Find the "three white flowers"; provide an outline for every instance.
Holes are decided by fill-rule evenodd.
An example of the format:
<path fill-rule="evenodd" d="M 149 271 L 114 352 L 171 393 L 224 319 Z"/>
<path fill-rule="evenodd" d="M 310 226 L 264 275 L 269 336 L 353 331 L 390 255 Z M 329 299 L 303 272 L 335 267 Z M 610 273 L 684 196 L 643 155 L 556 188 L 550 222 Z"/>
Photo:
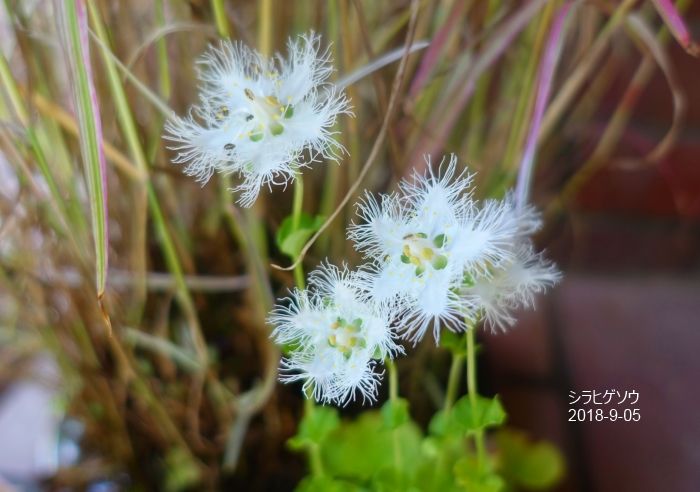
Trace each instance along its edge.
<path fill-rule="evenodd" d="M 434 169 L 428 161 L 425 175 L 414 173 L 412 180 L 403 180 L 397 193 L 383 196 L 380 201 L 368 193 L 357 205 L 361 223 L 350 226 L 348 234 L 369 262 L 353 272 L 324 264 L 310 275 L 310 289 L 302 291 L 294 290 L 291 298 L 277 305 L 269 319 L 275 330 L 272 337 L 290 351 L 283 360 L 281 381 L 303 381 L 305 393 L 319 401 L 344 404 L 361 394 L 363 401 L 376 399 L 378 383 L 382 375 L 375 366 L 404 352 L 395 338 L 402 337 L 417 343 L 431 326 L 436 343 L 443 327 L 459 332 L 470 328 L 481 320 L 493 330 L 504 330 L 515 323 L 514 310 L 534 307 L 534 296 L 556 283 L 561 277 L 555 266 L 535 252 L 529 237 L 539 226 L 537 215 L 532 209 L 518 210 L 510 197 L 478 203 L 473 197 L 472 178 L 466 171 L 458 172 L 457 158 L 453 155 Z"/>
<path fill-rule="evenodd" d="M 397 338 L 401 337 L 417 343 L 430 328 L 437 343 L 442 327 L 462 332 L 482 320 L 493 330 L 503 330 L 515 323 L 514 310 L 534 306 L 534 296 L 556 283 L 561 276 L 555 267 L 535 251 L 529 236 L 540 227 L 536 212 L 529 208 L 518 210 L 512 199 L 476 201 L 473 197 L 472 175 L 460 169 L 454 154 L 434 168 L 428 159 L 425 174 L 414 173 L 411 179 L 402 181 L 397 192 L 379 198 L 367 193 L 357 206 L 360 223 L 350 225 L 348 236 L 368 262 L 355 272 L 326 263 L 309 275 L 309 289 L 295 290 L 275 307 L 267 320 L 274 326 L 272 337 L 289 352 L 281 363 L 280 379 L 284 382 L 302 381 L 305 394 L 321 402 L 344 404 L 359 397 L 373 402 L 383 373 L 376 368 L 386 359 L 405 353 Z M 200 104 L 192 107 L 187 117 L 177 117 L 166 123 L 166 135 L 177 155 L 173 162 L 186 165 L 185 172 L 205 183 L 215 172 L 239 174 L 239 204 L 252 206 L 262 186 L 292 182 L 300 169 L 320 159 L 336 160 L 345 149 L 335 141 L 333 129 L 338 115 L 350 112 L 348 98 L 328 81 L 332 68 L 328 50 L 321 50 L 319 37 L 310 33 L 288 42 L 288 57 L 267 58 L 240 43 L 223 42 L 203 55 L 199 62 Z"/>

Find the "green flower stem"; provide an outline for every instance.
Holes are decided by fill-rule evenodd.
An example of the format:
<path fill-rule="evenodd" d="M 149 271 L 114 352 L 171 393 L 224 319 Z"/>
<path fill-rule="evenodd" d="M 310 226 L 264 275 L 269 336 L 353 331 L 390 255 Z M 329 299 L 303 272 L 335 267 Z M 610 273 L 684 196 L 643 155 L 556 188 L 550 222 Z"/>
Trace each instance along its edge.
<path fill-rule="evenodd" d="M 475 330 L 476 324 L 472 324 L 468 323 L 468 328 L 466 334 L 466 345 L 467 353 L 466 357 L 467 375 L 467 391 L 473 414 L 476 415 L 477 407 L 477 395 L 478 397 L 476 370 L 475 337 Z M 477 456 L 477 464 L 481 470 L 485 464 L 485 458 L 484 435 L 483 429 L 478 429 L 475 433 L 474 437 Z"/>
<path fill-rule="evenodd" d="M 307 450 L 310 472 L 315 477 L 320 477 L 324 475 L 324 469 L 319 445 L 317 443 L 308 444 Z M 315 410 L 315 404 L 312 396 L 311 391 L 307 391 L 306 397 L 304 403 L 304 412 L 306 417 L 310 417 Z"/>
<path fill-rule="evenodd" d="M 258 48 L 261 54 L 266 57 L 272 55 L 273 33 L 273 5 L 272 0 L 260 0 L 259 5 L 258 32 Z"/>
<path fill-rule="evenodd" d="M 399 397 L 398 392 L 398 371 L 393 360 L 387 357 L 386 362 L 389 373 L 389 398 L 393 405 L 397 405 Z M 394 465 L 397 471 L 402 470 L 402 461 L 400 439 L 398 428 L 394 428 L 392 431 L 394 459 Z"/>
<path fill-rule="evenodd" d="M 461 354 L 455 354 L 453 351 L 452 356 L 452 360 L 449 374 L 445 399 L 444 404 L 444 409 L 446 413 L 451 409 L 456 399 L 458 389 L 462 371 L 463 357 Z"/>
<path fill-rule="evenodd" d="M 387 357 L 386 362 L 389 372 L 389 394 L 391 402 L 396 402 L 398 399 L 398 372 L 395 364 L 393 360 Z"/>
<path fill-rule="evenodd" d="M 292 217 L 292 230 L 298 230 L 301 222 L 301 217 L 303 206 L 304 184 L 302 174 L 301 172 L 297 172 L 294 183 L 294 191 Z M 298 288 L 303 290 L 305 287 L 305 280 L 302 263 L 301 261 L 294 267 L 294 274 L 295 282 Z"/>
<path fill-rule="evenodd" d="M 294 183 L 294 192 L 292 216 L 292 221 L 293 229 L 297 229 L 300 223 L 303 203 L 303 180 L 300 172 L 298 173 Z M 319 477 L 324 475 L 324 469 L 322 461 L 320 449 L 317 443 L 308 445 L 307 450 L 309 466 L 312 476 Z M 304 405 L 304 413 L 306 418 L 309 418 L 315 410 L 315 404 L 313 398 L 312 391 L 307 390 Z M 305 279 L 302 262 L 300 262 L 294 269 L 295 282 L 298 288 L 303 290 L 305 287 Z"/>
<path fill-rule="evenodd" d="M 224 0 L 212 0 L 211 3 L 213 12 L 216 26 L 219 36 L 226 39 L 230 38 L 229 24 L 226 16 L 224 4 Z"/>

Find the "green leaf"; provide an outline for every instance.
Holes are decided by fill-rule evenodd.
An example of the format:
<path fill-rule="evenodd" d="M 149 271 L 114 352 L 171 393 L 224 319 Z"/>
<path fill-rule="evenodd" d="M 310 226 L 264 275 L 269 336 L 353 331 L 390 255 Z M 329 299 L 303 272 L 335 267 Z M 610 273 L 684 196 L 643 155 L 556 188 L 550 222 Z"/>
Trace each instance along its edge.
<path fill-rule="evenodd" d="M 418 489 L 409 485 L 410 480 L 406 471 L 408 470 L 398 470 L 393 467 L 381 469 L 372 479 L 372 492 L 420 492 L 420 489 Z"/>
<path fill-rule="evenodd" d="M 497 434 L 496 439 L 501 455 L 500 467 L 502 475 L 515 485 L 532 490 L 539 490 L 552 488 L 562 479 L 565 469 L 564 459 L 558 449 L 550 443 L 545 441 L 533 442 L 528 439 L 525 433 L 512 430 L 502 430 Z"/>
<path fill-rule="evenodd" d="M 358 485 L 348 482 L 324 476 L 320 477 L 307 477 L 299 483 L 295 490 L 297 492 L 369 492 L 369 490 Z"/>
<path fill-rule="evenodd" d="M 456 462 L 454 468 L 455 479 L 466 491 L 473 492 L 499 492 L 505 489 L 505 482 L 500 476 L 489 470 L 479 466 L 474 457 L 463 457 Z"/>
<path fill-rule="evenodd" d="M 476 403 L 473 407 L 468 394 L 458 400 L 455 404 L 450 416 L 454 423 L 465 432 L 473 432 L 477 430 L 501 425 L 506 420 L 506 414 L 497 396 L 492 399 L 479 396 L 476 397 Z"/>
<path fill-rule="evenodd" d="M 176 447 L 169 451 L 165 458 L 166 473 L 165 480 L 165 490 L 169 492 L 175 492 L 191 488 L 200 481 L 200 470 L 189 453 L 182 448 Z"/>
<path fill-rule="evenodd" d="M 328 435 L 339 426 L 340 422 L 337 410 L 335 408 L 323 406 L 315 406 L 311 412 L 306 413 L 299 426 L 298 433 L 287 441 L 290 448 L 296 450 L 304 449 L 313 445 L 321 445 Z"/>
<path fill-rule="evenodd" d="M 409 421 L 410 417 L 408 408 L 409 406 L 408 401 L 402 398 L 398 398 L 397 400 L 389 400 L 381 408 L 381 414 L 385 428 L 389 430 L 393 430 Z"/>
<path fill-rule="evenodd" d="M 435 413 L 430 422 L 428 428 L 430 434 L 437 437 L 443 437 L 456 434 L 461 434 L 463 431 L 461 426 L 457 425 L 452 413 L 440 410 Z"/>
<path fill-rule="evenodd" d="M 280 250 L 291 258 L 296 259 L 307 240 L 321 227 L 325 219 L 321 214 L 314 217 L 302 212 L 299 218 L 299 225 L 294 229 L 293 217 L 289 216 L 284 219 L 276 235 L 276 242 Z"/>
<path fill-rule="evenodd" d="M 402 470 L 413 472 L 424 461 L 421 449 L 422 436 L 418 427 L 410 421 L 392 431 L 385 428 L 382 416 L 376 411 L 365 411 L 355 421 L 346 421 L 329 436 L 321 450 L 326 473 L 332 476 L 366 483 L 382 470 L 394 466 L 394 446 L 398 444 L 401 454 Z"/>

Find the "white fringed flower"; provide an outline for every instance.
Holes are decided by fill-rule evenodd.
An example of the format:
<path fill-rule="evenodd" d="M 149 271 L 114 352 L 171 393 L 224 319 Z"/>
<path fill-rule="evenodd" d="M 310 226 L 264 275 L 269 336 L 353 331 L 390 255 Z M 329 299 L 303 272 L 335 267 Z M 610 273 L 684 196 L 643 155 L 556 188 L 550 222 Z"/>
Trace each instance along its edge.
<path fill-rule="evenodd" d="M 204 184 L 215 171 L 240 174 L 241 184 L 234 190 L 242 193 L 237 201 L 245 207 L 253 204 L 262 185 L 285 184 L 293 180 L 296 172 L 321 158 L 336 160 L 345 149 L 335 141 L 332 128 L 339 114 L 350 112 L 348 100 L 342 91 L 334 87 L 328 80 L 332 71 L 329 50 L 321 51 L 319 36 L 309 33 L 288 42 L 288 57 L 267 58 L 239 42 L 222 41 L 219 47 L 212 47 L 199 59 L 199 77 L 202 82 L 199 105 L 193 106 L 185 118 L 176 117 L 166 123 L 166 138 L 172 142 L 171 148 L 179 153 L 172 162 L 186 165 L 185 172 Z"/>
<path fill-rule="evenodd" d="M 334 403 L 342 405 L 354 399 L 359 392 L 364 402 L 376 400 L 377 387 L 383 373 L 377 372 L 375 365 L 386 357 L 392 357 L 404 350 L 393 341 L 394 333 L 391 327 L 393 313 L 390 306 L 369 300 L 359 286 L 356 276 L 345 267 L 341 269 L 329 264 L 324 264 L 311 274 L 309 280 L 309 289 L 303 291 L 295 290 L 285 304 L 277 304 L 268 320 L 275 328 L 272 336 L 278 344 L 294 347 L 292 353 L 282 360 L 280 380 L 284 382 L 302 381 L 305 394 L 311 394 L 317 401 Z"/>
<path fill-rule="evenodd" d="M 386 196 L 379 202 L 369 193 L 358 205 L 358 211 L 363 223 L 351 225 L 348 235 L 355 243 L 357 248 L 375 262 L 359 274 L 372 296 L 380 301 L 395 300 L 404 312 L 403 328 L 406 336 L 415 342 L 420 341 L 431 324 L 437 341 L 441 325 L 456 331 L 465 329 L 464 318 L 475 315 L 473 299 L 458 295 L 465 276 L 486 275 L 489 269 L 511 259 L 513 239 L 521 229 L 532 227 L 522 222 L 532 220 L 522 214 L 516 214 L 511 200 L 488 200 L 479 205 L 472 197 L 471 188 L 472 176 L 465 172 L 457 173 L 457 156 L 451 155 L 446 166 L 444 158 L 435 173 L 428 159 L 428 168 L 425 175 L 414 174 L 413 180 L 401 182 L 399 193 Z"/>
<path fill-rule="evenodd" d="M 561 274 L 554 264 L 543 258 L 542 253 L 536 253 L 528 240 L 522 239 L 520 244 L 514 248 L 515 253 L 510 260 L 495 268 L 486 275 L 480 275 L 466 282 L 460 290 L 460 295 L 474 305 L 485 325 L 493 331 L 499 330 L 504 331 L 515 324 L 516 320 L 513 314 L 515 310 L 527 308 L 534 309 L 535 296 L 546 291 L 560 280 Z"/>

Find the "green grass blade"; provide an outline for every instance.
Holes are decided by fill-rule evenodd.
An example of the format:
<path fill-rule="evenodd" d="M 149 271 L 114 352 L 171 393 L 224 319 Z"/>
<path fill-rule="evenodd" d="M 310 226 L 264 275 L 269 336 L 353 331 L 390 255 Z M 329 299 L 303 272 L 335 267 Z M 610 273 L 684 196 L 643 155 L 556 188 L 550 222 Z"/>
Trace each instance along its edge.
<path fill-rule="evenodd" d="M 102 134 L 99 105 L 93 82 L 89 50 L 87 14 L 82 0 L 60 2 L 62 18 L 61 27 L 66 51 L 68 55 L 70 71 L 73 75 L 73 92 L 76 104 L 76 110 L 80 128 L 80 138 L 81 152 L 87 181 L 95 246 L 96 268 L 96 286 L 99 299 L 104 294 L 108 261 L 107 191 L 106 174 L 106 163 L 102 146 Z"/>

